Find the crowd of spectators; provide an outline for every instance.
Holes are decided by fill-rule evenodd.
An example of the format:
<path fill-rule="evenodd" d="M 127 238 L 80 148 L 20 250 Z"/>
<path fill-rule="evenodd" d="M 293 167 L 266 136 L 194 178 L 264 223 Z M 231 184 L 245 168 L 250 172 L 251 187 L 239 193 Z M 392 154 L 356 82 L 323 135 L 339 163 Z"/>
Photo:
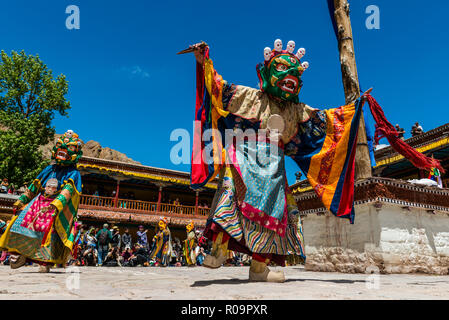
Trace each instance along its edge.
<path fill-rule="evenodd" d="M 85 266 L 106 266 L 110 267 L 117 266 L 131 267 L 142 266 L 158 266 L 157 261 L 150 258 L 153 245 L 148 239 L 148 230 L 140 225 L 134 237 L 137 240 L 133 244 L 133 239 L 127 227 L 122 234 L 117 226 L 111 228 L 105 223 L 102 229 L 82 227 L 77 251 L 69 262 L 70 265 Z M 186 266 L 186 261 L 183 251 L 183 244 L 179 238 L 172 238 L 172 244 L 173 252 L 169 266 Z M 196 265 L 202 265 L 205 255 L 210 252 L 210 244 L 197 230 L 196 237 Z"/>
<path fill-rule="evenodd" d="M 412 126 L 411 131 L 411 136 L 414 137 L 420 135 L 424 133 L 424 131 L 421 125 L 417 122 Z M 402 139 L 400 140 L 405 140 L 405 134 L 406 132 L 404 128 L 402 128 L 399 124 L 395 124 L 395 129 L 398 134 L 398 138 Z"/>
<path fill-rule="evenodd" d="M 102 229 L 82 227 L 77 251 L 74 257 L 69 261 L 69 265 L 83 266 L 132 267 L 140 266 L 145 267 L 158 266 L 157 261 L 150 258 L 153 244 L 148 241 L 148 230 L 140 225 L 135 236 L 136 242 L 134 243 L 128 228 L 125 228 L 122 234 L 117 226 L 111 228 L 105 223 Z M 206 255 L 210 253 L 211 247 L 211 242 L 206 239 L 199 231 L 196 231 L 196 244 L 195 253 L 197 266 L 201 266 Z M 183 249 L 183 243 L 180 239 L 176 237 L 172 239 L 172 246 L 173 252 L 169 266 L 178 267 L 187 265 Z M 238 266 L 249 265 L 251 258 L 247 255 L 231 252 L 225 264 L 229 266 Z"/>
<path fill-rule="evenodd" d="M 411 129 L 411 136 L 414 137 L 424 133 L 424 131 L 421 125 L 417 122 L 415 122 Z M 400 127 L 398 123 L 397 125 L 396 123 L 395 128 L 398 133 L 398 137 L 403 140 L 405 140 L 405 138 L 404 136 L 406 132 L 404 128 Z"/>
<path fill-rule="evenodd" d="M 136 234 L 137 241 L 133 244 L 133 239 L 127 227 L 121 235 L 119 228 L 115 226 L 110 229 L 105 223 L 101 229 L 93 227 L 89 228 L 85 226 L 81 227 L 80 237 L 77 245 L 67 265 L 80 266 L 128 267 L 135 267 L 140 266 L 145 267 L 158 266 L 158 263 L 150 257 L 152 249 L 149 244 L 147 236 L 148 231 L 141 225 Z M 206 255 L 210 254 L 211 244 L 198 230 L 196 233 L 196 244 L 195 253 L 197 266 L 201 266 Z M 173 252 L 169 266 L 173 267 L 187 266 L 186 261 L 183 251 L 183 245 L 179 238 L 173 238 L 172 243 Z M 227 266 L 249 266 L 251 262 L 251 257 L 246 254 L 228 251 L 228 258 L 224 265 Z M 10 254 L 6 251 L 0 251 L 0 265 L 9 265 Z M 0 237 L 6 228 L 7 222 L 0 220 Z M 30 261 L 27 265 L 33 265 Z"/>

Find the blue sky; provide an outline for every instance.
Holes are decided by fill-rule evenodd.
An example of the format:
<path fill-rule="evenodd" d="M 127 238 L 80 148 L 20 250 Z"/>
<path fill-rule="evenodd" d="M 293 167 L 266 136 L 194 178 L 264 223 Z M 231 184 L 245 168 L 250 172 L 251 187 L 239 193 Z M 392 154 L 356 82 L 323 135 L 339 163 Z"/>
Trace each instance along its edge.
<path fill-rule="evenodd" d="M 200 40 L 208 42 L 216 69 L 231 83 L 257 87 L 256 63 L 263 61 L 263 49 L 279 37 L 285 43 L 293 39 L 297 45 L 307 49 L 305 60 L 310 61 L 310 68 L 303 77 L 304 85 L 300 95 L 300 100 L 316 108 L 329 108 L 345 104 L 337 46 L 325 0 L 316 0 L 284 2 L 278 8 L 273 1 L 245 1 L 239 2 L 199 1 L 43 0 L 39 1 L 15 0 L 4 3 L 0 12 L 0 48 L 7 52 L 24 50 L 29 54 L 39 54 L 41 58 L 56 75 L 63 73 L 67 76 L 70 88 L 67 96 L 72 105 L 68 118 L 58 116 L 54 121 L 57 133 L 61 133 L 70 128 L 78 132 L 84 141 L 97 140 L 103 146 L 115 149 L 144 164 L 184 171 L 190 171 L 189 165 L 175 165 L 170 162 L 170 150 L 175 143 L 170 141 L 170 132 L 179 127 L 191 131 L 195 99 L 195 65 L 193 55 L 176 56 L 176 52 Z M 444 0 L 423 2 L 419 1 L 360 0 L 351 2 L 351 14 L 359 76 L 362 88 L 374 87 L 373 95 L 382 106 L 390 122 L 399 124 L 407 130 L 406 137 L 410 136 L 411 125 L 418 120 L 426 131 L 449 121 L 448 103 L 445 96 L 449 90 L 449 65 L 447 61 L 449 50 L 447 13 L 449 9 L 449 2 Z M 65 26 L 67 5 L 79 5 L 81 16 L 81 30 L 68 30 Z M 380 9 L 380 30 L 368 30 L 364 24 L 368 15 L 364 12 L 368 5 L 377 5 Z M 288 158 L 287 167 L 289 182 L 294 183 L 294 173 L 300 169 Z"/>

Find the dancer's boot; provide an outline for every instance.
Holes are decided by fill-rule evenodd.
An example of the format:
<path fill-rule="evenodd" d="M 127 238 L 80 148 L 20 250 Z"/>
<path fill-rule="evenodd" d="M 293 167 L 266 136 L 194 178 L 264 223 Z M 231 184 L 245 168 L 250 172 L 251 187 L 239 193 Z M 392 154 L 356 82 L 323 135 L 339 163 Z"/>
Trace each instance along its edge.
<path fill-rule="evenodd" d="M 283 272 L 281 271 L 276 272 L 269 269 L 266 263 L 258 261 L 253 258 L 251 264 L 249 272 L 249 280 L 255 282 L 274 282 L 281 283 L 285 282 L 285 277 Z"/>
<path fill-rule="evenodd" d="M 48 265 L 40 265 L 39 268 L 39 272 L 42 273 L 49 273 L 50 271 L 50 266 Z"/>
<path fill-rule="evenodd" d="M 227 258 L 228 239 L 223 244 L 223 232 L 220 232 L 216 239 L 214 241 L 212 246 L 212 250 L 211 254 L 206 256 L 204 260 L 202 265 L 205 267 L 215 269 L 220 267 L 226 262 Z"/>
<path fill-rule="evenodd" d="M 11 255 L 10 260 L 10 265 L 11 269 L 16 269 L 22 267 L 26 262 L 26 257 L 22 255 Z"/>

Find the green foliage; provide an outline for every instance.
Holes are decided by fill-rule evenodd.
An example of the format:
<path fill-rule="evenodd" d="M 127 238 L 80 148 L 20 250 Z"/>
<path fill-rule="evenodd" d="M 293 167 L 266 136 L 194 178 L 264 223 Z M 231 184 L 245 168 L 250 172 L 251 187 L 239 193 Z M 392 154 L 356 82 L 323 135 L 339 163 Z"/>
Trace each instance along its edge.
<path fill-rule="evenodd" d="M 13 51 L 10 57 L 2 50 L 0 69 L 0 178 L 7 177 L 10 182 L 19 187 L 25 183 L 29 184 L 48 163 L 42 159 L 42 154 L 38 148 L 54 138 L 55 129 L 50 125 L 56 113 L 66 117 L 71 103 L 65 99 L 68 89 L 68 84 L 64 75 L 60 75 L 55 79 L 53 79 L 52 71 L 40 60 L 39 56 L 26 55 L 23 51 L 19 53 Z"/>
<path fill-rule="evenodd" d="M 4 110 L 0 110 L 0 125 L 14 129 L 0 130 L 0 177 L 7 177 L 11 183 L 19 187 L 25 183 L 29 184 L 49 162 L 42 161 L 42 153 L 38 148 L 47 142 L 43 137 L 49 135 L 41 132 L 46 130 L 39 121 L 37 115 L 31 115 L 28 119 L 18 112 L 8 112 Z"/>

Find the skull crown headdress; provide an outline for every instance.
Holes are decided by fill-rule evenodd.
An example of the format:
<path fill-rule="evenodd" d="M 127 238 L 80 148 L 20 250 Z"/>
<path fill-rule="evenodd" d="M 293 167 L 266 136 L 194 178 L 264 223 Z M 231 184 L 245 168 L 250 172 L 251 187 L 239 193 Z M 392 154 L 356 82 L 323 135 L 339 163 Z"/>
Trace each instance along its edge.
<path fill-rule="evenodd" d="M 309 68 L 309 62 L 300 62 L 306 53 L 305 49 L 300 47 L 294 55 L 295 45 L 295 41 L 288 41 L 286 50 L 283 50 L 282 40 L 278 39 L 274 43 L 274 49 L 267 47 L 264 50 L 264 63 L 257 64 L 257 70 L 260 82 L 260 89 L 272 96 L 297 103 L 298 102 L 298 95 L 302 86 L 302 82 L 301 78 L 304 71 Z"/>

